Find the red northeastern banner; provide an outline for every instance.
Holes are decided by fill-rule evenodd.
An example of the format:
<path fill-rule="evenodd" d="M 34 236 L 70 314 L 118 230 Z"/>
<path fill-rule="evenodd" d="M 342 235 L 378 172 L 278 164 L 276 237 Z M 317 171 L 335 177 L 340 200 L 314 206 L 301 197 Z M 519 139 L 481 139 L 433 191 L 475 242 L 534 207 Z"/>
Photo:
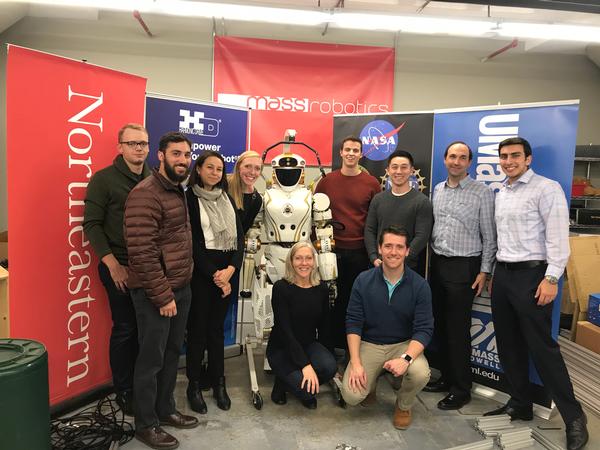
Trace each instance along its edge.
<path fill-rule="evenodd" d="M 392 110 L 395 53 L 393 48 L 373 47 L 253 39 L 234 37 L 216 37 L 214 45 L 214 75 L 213 100 L 222 103 L 252 108 L 250 139 L 251 148 L 260 152 L 276 142 L 283 140 L 285 129 L 297 129 L 297 141 L 305 142 L 319 152 L 323 165 L 331 165 L 333 114 L 362 114 L 386 112 Z M 310 151 L 301 150 L 297 146 L 292 149 L 301 154 L 310 165 L 316 165 L 316 160 Z M 275 150 L 270 156 L 276 156 Z"/>
<path fill-rule="evenodd" d="M 7 150 L 10 283 L 10 337 L 38 340 L 46 346 L 49 356 L 50 402 L 56 404 L 111 381 L 111 373 L 108 358 L 108 342 L 112 325 L 106 295 L 97 275 L 97 261 L 82 229 L 85 192 L 92 173 L 112 163 L 116 153 L 117 132 L 122 125 L 129 122 L 143 123 L 146 80 L 139 77 L 11 45 L 8 49 L 7 74 Z"/>

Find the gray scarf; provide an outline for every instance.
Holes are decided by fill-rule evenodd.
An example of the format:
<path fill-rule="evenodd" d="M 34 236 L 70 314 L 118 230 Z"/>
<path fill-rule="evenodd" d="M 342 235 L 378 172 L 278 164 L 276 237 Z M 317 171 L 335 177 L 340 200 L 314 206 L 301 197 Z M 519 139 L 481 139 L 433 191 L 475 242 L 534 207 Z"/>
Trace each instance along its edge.
<path fill-rule="evenodd" d="M 215 188 L 211 191 L 206 190 L 197 185 L 192 186 L 193 194 L 195 194 L 207 213 L 211 229 L 213 232 L 215 244 L 215 248 L 224 251 L 237 250 L 237 232 L 235 211 L 226 193 L 219 188 Z"/>

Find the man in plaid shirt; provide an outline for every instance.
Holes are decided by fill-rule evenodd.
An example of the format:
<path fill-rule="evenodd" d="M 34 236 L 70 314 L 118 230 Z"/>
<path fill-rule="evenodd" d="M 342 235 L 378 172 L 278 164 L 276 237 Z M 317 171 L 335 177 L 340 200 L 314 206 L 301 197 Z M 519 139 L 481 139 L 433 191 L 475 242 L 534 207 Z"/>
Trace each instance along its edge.
<path fill-rule="evenodd" d="M 458 141 L 449 144 L 443 157 L 448 174 L 447 179 L 436 185 L 433 195 L 434 224 L 431 245 L 431 283 L 435 329 L 434 336 L 438 349 L 441 378 L 427 385 L 424 390 L 428 392 L 438 392 L 449 391 L 448 395 L 438 403 L 438 408 L 445 410 L 459 409 L 471 400 L 472 377 L 470 364 L 471 348 L 471 311 L 474 297 L 480 294 L 492 269 L 496 248 L 496 236 L 494 220 L 494 193 L 488 186 L 471 178 L 468 173 L 472 158 L 472 151 L 466 143 Z"/>
<path fill-rule="evenodd" d="M 572 385 L 557 342 L 551 337 L 553 301 L 558 294 L 558 280 L 563 274 L 569 255 L 569 214 L 564 192 L 558 183 L 535 173 L 529 167 L 532 160 L 532 151 L 528 140 L 518 137 L 506 139 L 499 144 L 500 166 L 508 178 L 496 196 L 495 212 L 498 240 L 497 261 L 493 279 L 491 303 L 499 356 L 506 377 L 510 399 L 507 404 L 484 415 L 508 414 L 513 419 L 532 420 L 532 401 L 529 380 L 528 361 L 531 356 L 542 381 L 556 404 L 566 425 L 567 450 L 583 449 L 588 440 L 585 414 L 574 395 Z"/>

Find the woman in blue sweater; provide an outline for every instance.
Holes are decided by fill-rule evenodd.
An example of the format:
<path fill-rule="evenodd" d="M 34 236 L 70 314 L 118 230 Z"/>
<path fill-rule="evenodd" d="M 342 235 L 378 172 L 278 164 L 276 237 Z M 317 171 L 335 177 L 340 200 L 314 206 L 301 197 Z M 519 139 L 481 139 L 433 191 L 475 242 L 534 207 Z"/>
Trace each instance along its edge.
<path fill-rule="evenodd" d="M 290 250 L 286 259 L 285 278 L 274 283 L 272 294 L 272 305 L 274 316 L 274 325 L 269 341 L 266 354 L 270 365 L 275 375 L 275 381 L 271 397 L 274 403 L 282 405 L 286 403 L 286 392 L 290 392 L 298 398 L 306 408 L 315 409 L 317 405 L 316 395 L 319 391 L 319 385 L 331 381 L 337 369 L 335 359 L 332 353 L 329 326 L 329 305 L 328 290 L 325 284 L 321 283 L 317 263 L 317 253 L 309 242 L 298 242 Z"/>

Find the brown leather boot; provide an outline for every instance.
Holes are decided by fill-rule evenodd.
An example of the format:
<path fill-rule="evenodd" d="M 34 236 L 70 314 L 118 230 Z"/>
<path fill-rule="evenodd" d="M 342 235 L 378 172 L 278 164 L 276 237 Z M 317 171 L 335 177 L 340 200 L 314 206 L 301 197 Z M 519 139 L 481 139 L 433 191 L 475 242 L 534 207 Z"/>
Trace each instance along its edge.
<path fill-rule="evenodd" d="M 179 447 L 179 441 L 173 436 L 166 432 L 160 426 L 154 426 L 136 430 L 135 435 L 136 439 L 137 439 L 149 447 L 154 449 L 165 450 L 172 450 Z"/>
<path fill-rule="evenodd" d="M 396 403 L 394 415 L 393 422 L 394 428 L 403 430 L 408 429 L 412 421 L 411 410 L 403 410 L 399 408 Z"/>

